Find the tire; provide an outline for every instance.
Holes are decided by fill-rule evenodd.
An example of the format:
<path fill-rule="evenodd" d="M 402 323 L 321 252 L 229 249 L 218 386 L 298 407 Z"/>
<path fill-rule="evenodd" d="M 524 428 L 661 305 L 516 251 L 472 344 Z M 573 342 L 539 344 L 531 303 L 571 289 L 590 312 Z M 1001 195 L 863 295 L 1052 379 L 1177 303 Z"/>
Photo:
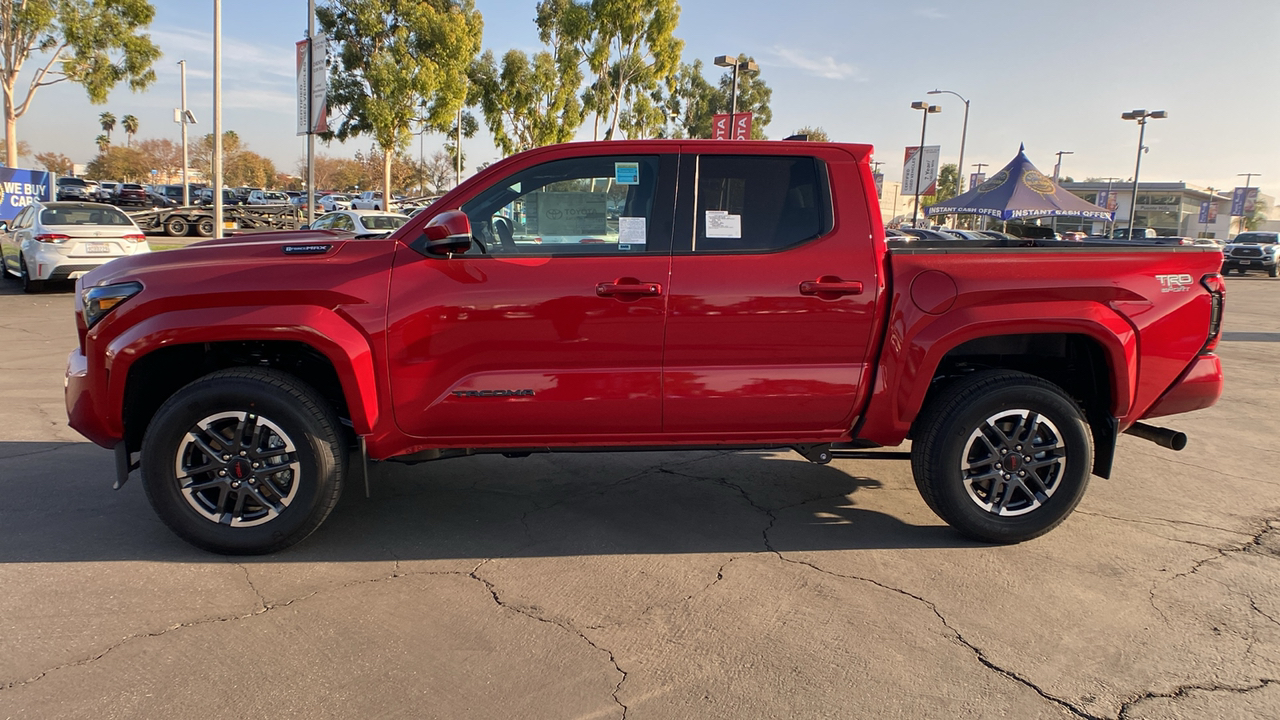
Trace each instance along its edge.
<path fill-rule="evenodd" d="M 44 289 L 45 282 L 41 280 L 35 280 L 30 277 L 28 266 L 24 257 L 20 255 L 19 257 L 20 275 L 23 291 L 29 294 L 41 293 Z"/>
<path fill-rule="evenodd" d="M 337 416 L 316 391 L 290 375 L 272 370 L 239 368 L 214 372 L 182 388 L 164 403 L 147 427 L 141 451 L 141 477 L 148 500 L 163 522 L 180 537 L 199 548 L 226 555 L 262 554 L 278 551 L 302 540 L 318 528 L 339 501 L 345 475 L 346 457 Z"/>
<path fill-rule="evenodd" d="M 187 235 L 189 228 L 187 221 L 183 217 L 172 216 L 164 222 L 164 230 L 167 235 L 173 237 L 182 237 Z"/>
<path fill-rule="evenodd" d="M 211 217 L 200 218 L 196 225 L 196 233 L 201 237 L 208 238 L 213 237 L 215 229 L 215 223 Z"/>
<path fill-rule="evenodd" d="M 1268 277 L 1275 278 L 1280 276 L 1280 266 L 1276 265 L 1272 265 L 1268 270 Z"/>
<path fill-rule="evenodd" d="M 1078 504 L 1087 486 L 1092 466 L 1092 438 L 1082 410 L 1059 387 L 1038 377 L 1011 371 L 983 371 L 954 382 L 929 403 L 915 427 L 911 465 L 918 489 L 929 507 L 952 527 L 970 538 L 991 543 L 1017 543 L 1037 537 L 1059 525 Z M 1030 429 L 1023 423 L 1034 417 Z"/>

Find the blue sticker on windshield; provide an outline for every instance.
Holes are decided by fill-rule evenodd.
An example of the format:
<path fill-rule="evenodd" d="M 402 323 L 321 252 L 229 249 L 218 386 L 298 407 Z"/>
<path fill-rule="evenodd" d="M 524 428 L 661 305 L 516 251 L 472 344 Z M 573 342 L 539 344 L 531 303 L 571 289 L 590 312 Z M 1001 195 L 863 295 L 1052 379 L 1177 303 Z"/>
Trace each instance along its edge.
<path fill-rule="evenodd" d="M 639 162 L 615 162 L 615 181 L 620 185 L 638 185 L 640 181 L 639 178 Z"/>

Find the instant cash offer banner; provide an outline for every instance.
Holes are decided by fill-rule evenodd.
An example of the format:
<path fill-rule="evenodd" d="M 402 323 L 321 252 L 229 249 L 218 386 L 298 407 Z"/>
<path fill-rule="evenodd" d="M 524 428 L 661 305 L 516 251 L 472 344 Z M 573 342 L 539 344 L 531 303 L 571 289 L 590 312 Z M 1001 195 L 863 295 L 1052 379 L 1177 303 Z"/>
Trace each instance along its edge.
<path fill-rule="evenodd" d="M 21 210 L 37 200 L 46 201 L 52 200 L 52 190 L 53 182 L 51 173 L 43 171 L 25 170 L 0 166 L 0 189 L 4 193 L 0 202 L 0 220 L 10 222 Z"/>

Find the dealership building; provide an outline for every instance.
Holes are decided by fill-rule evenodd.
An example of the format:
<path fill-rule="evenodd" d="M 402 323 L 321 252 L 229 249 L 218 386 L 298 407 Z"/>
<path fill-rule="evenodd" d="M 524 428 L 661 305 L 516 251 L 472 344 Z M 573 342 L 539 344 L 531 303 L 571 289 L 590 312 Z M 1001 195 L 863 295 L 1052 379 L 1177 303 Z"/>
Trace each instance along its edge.
<path fill-rule="evenodd" d="M 1209 189 L 1182 182 L 1139 182 L 1133 226 L 1154 228 L 1159 235 L 1174 236 L 1228 238 L 1240 232 L 1240 219 L 1230 217 L 1232 190 Z M 1133 184 L 1126 182 L 1094 182 L 1060 182 L 1061 187 L 1087 201 L 1116 211 L 1114 227 L 1128 227 L 1133 197 Z M 1056 226 L 1059 231 L 1080 230 L 1096 236 L 1105 233 L 1107 222 L 1086 219 L 1058 218 Z M 1272 229 L 1280 224 L 1280 214 L 1276 210 L 1274 197 L 1258 192 L 1258 202 L 1268 219 L 1259 229 Z M 1216 206 L 1216 210 L 1210 210 L 1210 222 L 1201 222 L 1201 207 L 1207 201 Z"/>

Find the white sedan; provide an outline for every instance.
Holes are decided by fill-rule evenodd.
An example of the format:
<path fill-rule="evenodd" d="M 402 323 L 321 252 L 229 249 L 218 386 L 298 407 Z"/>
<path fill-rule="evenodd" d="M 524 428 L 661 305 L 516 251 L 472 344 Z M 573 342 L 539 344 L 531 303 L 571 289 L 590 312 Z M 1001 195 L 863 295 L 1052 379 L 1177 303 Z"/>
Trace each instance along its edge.
<path fill-rule="evenodd" d="M 23 209 L 11 222 L 0 221 L 0 273 L 22 279 L 24 291 L 31 293 L 42 291 L 45 281 L 73 280 L 113 258 L 151 252 L 145 235 L 130 217 L 114 207 L 84 202 L 36 202 Z"/>
<path fill-rule="evenodd" d="M 351 209 L 352 199 L 350 196 L 339 194 L 331 194 L 320 197 L 317 201 L 318 205 L 322 207 L 325 212 L 332 212 L 340 210 L 347 210 Z"/>
<path fill-rule="evenodd" d="M 327 229 L 352 232 L 361 235 L 390 233 L 404 225 L 410 219 L 406 215 L 372 210 L 344 210 L 329 213 L 317 219 L 310 225 L 310 229 Z"/>

